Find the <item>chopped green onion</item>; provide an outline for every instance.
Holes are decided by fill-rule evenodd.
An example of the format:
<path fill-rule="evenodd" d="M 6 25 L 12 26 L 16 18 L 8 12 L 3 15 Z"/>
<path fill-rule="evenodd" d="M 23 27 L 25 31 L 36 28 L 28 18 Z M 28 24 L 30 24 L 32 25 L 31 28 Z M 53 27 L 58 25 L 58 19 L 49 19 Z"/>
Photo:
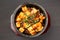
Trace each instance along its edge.
<path fill-rule="evenodd" d="M 38 20 L 33 20 L 33 22 L 34 24 L 40 21 Z"/>

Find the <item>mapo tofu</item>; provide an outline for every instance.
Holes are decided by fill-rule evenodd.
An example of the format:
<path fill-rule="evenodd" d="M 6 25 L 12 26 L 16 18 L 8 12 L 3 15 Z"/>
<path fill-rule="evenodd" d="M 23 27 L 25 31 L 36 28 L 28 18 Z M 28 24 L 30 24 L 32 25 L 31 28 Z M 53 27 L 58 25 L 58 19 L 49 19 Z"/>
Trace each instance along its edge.
<path fill-rule="evenodd" d="M 45 15 L 44 17 L 43 13 L 40 12 L 40 10 L 33 7 L 30 7 L 30 8 L 26 6 L 25 6 L 21 7 L 21 9 L 22 11 L 18 14 L 20 15 L 17 15 L 15 22 L 16 20 L 16 27 L 19 31 L 19 32 L 31 35 L 34 35 L 43 30 L 44 26 L 43 27 L 43 22 L 45 19 Z"/>

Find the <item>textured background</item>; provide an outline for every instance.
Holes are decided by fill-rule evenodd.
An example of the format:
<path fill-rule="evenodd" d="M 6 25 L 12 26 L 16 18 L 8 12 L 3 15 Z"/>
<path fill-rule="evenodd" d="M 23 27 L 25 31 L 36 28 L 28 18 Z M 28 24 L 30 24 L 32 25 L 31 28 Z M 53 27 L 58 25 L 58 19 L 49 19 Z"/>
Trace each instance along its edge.
<path fill-rule="evenodd" d="M 37 38 L 32 38 L 32 39 L 28 38 L 19 37 L 15 35 L 15 34 L 12 32 L 12 30 L 10 29 L 10 17 L 13 12 L 17 6 L 25 2 L 24 0 L 0 0 L 0 40 L 60 40 L 60 0 L 29 0 L 29 2 L 31 2 L 31 3 L 36 3 L 42 5 L 49 13 L 51 18 L 51 25 L 50 28 L 47 33 L 41 36 L 37 37 Z M 28 0 L 27 0 L 28 1 Z"/>

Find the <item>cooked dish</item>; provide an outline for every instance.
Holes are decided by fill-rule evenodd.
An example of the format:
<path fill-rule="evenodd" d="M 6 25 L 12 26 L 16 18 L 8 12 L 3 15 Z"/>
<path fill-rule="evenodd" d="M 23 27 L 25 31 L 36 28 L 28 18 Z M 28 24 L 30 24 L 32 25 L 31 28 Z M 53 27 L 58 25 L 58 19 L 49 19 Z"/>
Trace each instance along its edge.
<path fill-rule="evenodd" d="M 34 8 L 36 7 L 31 7 L 23 6 L 21 7 L 22 11 L 16 16 L 15 24 L 16 22 L 16 27 L 18 30 L 20 32 L 24 34 L 31 35 L 35 35 L 43 30 L 44 26 L 44 23 L 43 22 L 45 19 L 46 18 L 43 13 L 41 13 L 39 9 Z"/>

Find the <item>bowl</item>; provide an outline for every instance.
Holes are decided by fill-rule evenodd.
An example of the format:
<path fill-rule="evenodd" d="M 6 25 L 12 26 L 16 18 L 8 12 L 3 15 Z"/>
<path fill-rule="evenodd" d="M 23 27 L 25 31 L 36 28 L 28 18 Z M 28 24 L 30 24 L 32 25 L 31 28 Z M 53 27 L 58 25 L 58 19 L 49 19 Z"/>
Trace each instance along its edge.
<path fill-rule="evenodd" d="M 25 4 L 22 4 L 18 6 L 12 14 L 11 17 L 11 28 L 16 35 L 20 36 L 27 37 L 31 38 L 36 37 L 40 35 L 40 36 L 45 32 L 48 27 L 49 23 L 49 18 L 48 13 L 41 5 L 34 3 L 35 4 L 29 3 Z M 42 9 L 40 11 L 45 15 L 46 19 L 44 21 L 44 26 L 43 30 L 35 35 L 31 36 L 32 35 L 26 35 L 22 33 L 19 32 L 16 27 L 15 22 L 16 17 L 19 13 L 21 11 L 21 7 L 24 5 L 26 5 L 28 7 L 34 7 L 38 9 Z"/>

